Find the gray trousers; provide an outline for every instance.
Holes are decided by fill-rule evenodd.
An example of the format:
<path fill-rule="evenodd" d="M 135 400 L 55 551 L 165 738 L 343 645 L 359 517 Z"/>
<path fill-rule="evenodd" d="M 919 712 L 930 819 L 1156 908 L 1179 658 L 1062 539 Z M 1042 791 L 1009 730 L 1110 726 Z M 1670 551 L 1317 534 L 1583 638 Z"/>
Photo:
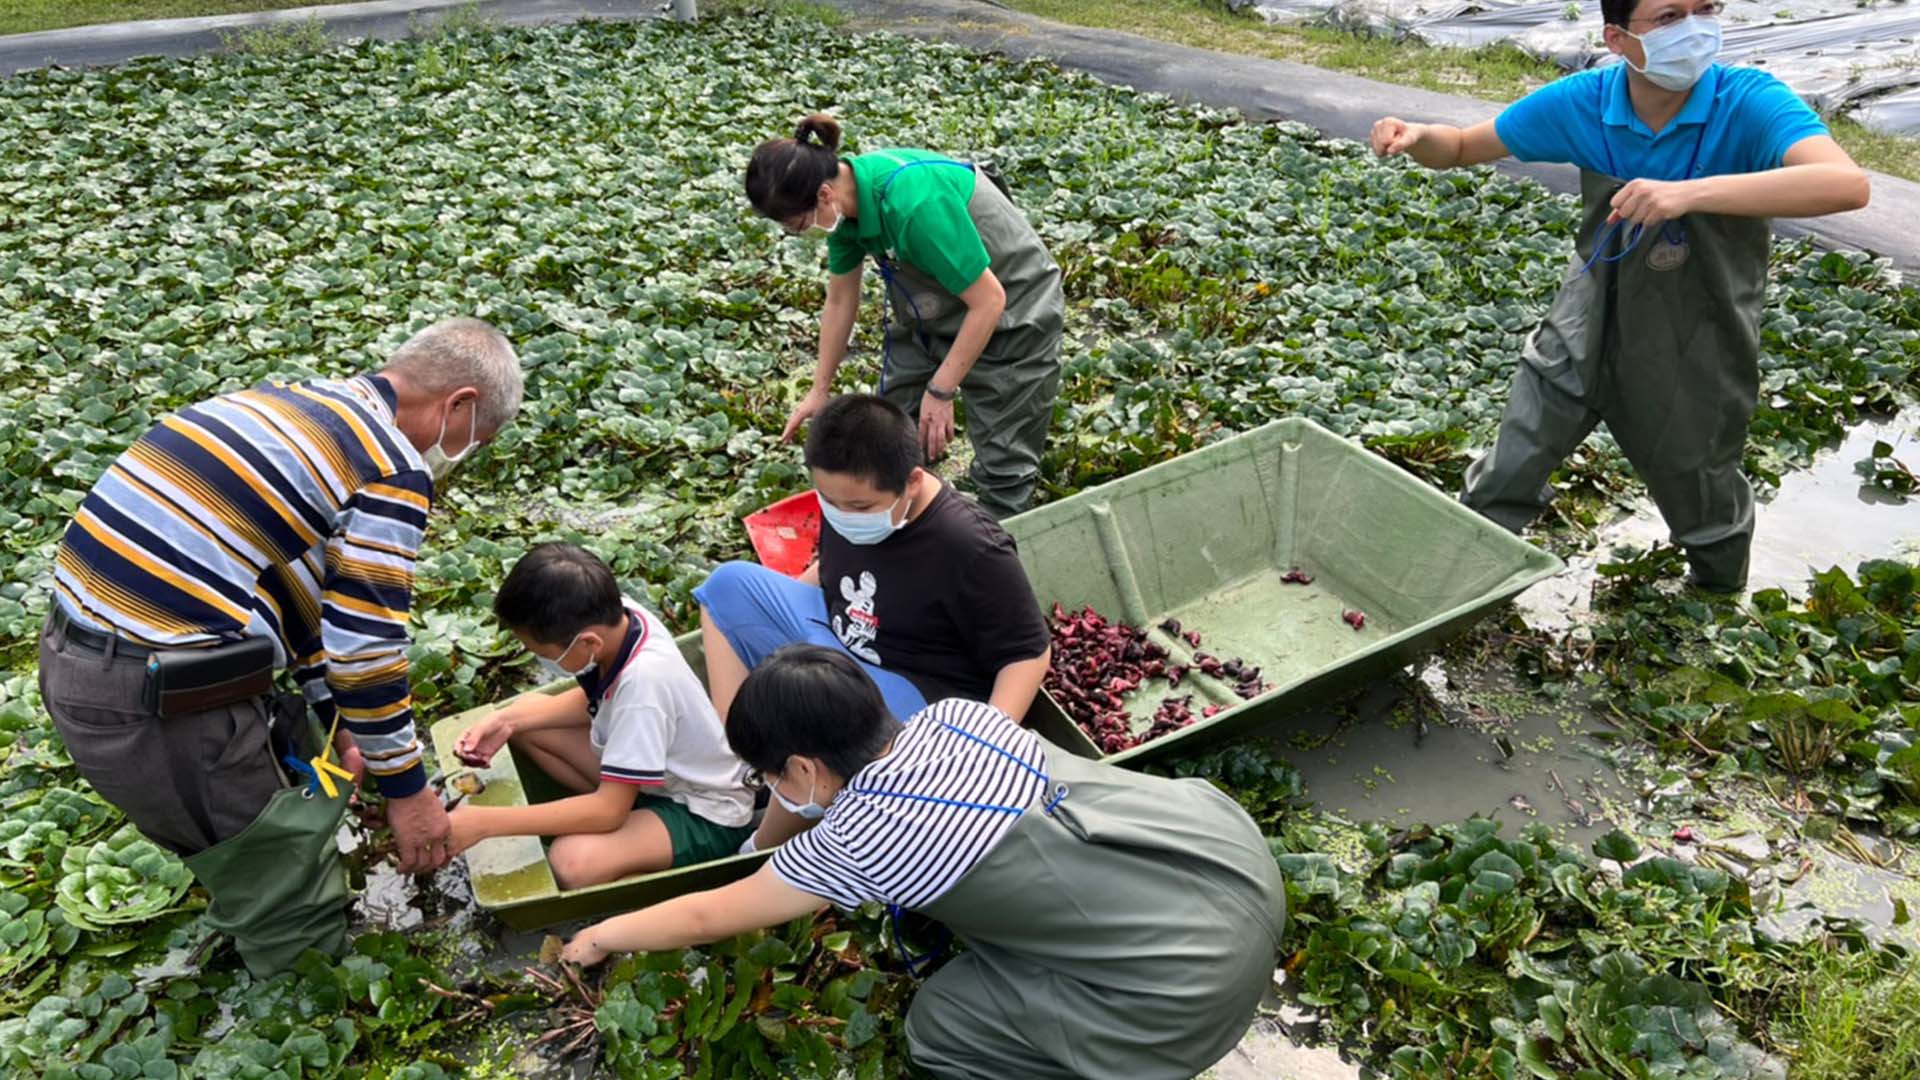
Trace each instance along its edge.
<path fill-rule="evenodd" d="M 48 621 L 39 642 L 39 680 L 43 702 L 81 775 L 155 843 L 187 857 L 236 834 L 252 822 L 284 784 L 270 748 L 265 701 L 257 699 L 196 714 L 161 720 L 144 707 L 145 661 L 136 655 L 108 655 L 67 638 Z"/>
<path fill-rule="evenodd" d="M 1677 545 L 1685 549 L 1696 585 L 1719 592 L 1744 588 L 1754 525 L 1754 498 L 1741 468 L 1748 426 L 1758 400 L 1759 321 L 1766 288 L 1770 231 L 1765 220 L 1693 213 L 1665 225 L 1611 261 L 1595 258 L 1621 181 L 1587 171 L 1581 176 L 1585 213 L 1575 259 L 1545 319 L 1525 345 L 1494 449 L 1468 469 L 1462 501 L 1516 533 L 1552 501 L 1549 476 L 1598 423 L 1604 422 L 1650 492 Z"/>
<path fill-rule="evenodd" d="M 966 434 L 976 454 L 969 471 L 981 505 L 1002 520 L 1031 506 L 1061 378 L 1059 340 L 1035 341 L 1033 335 L 1024 335 L 1033 351 L 1011 356 L 997 355 L 1006 342 L 996 341 L 961 383 Z M 894 340 L 892 361 L 884 396 L 905 410 L 916 422 L 923 395 L 942 358 L 930 355 L 904 335 Z"/>
<path fill-rule="evenodd" d="M 1655 427 L 1634 423 L 1624 408 L 1610 419 L 1609 429 L 1648 490 L 1671 532 L 1673 542 L 1685 550 L 1697 585 L 1718 591 L 1737 591 L 1746 583 L 1754 525 L 1754 497 L 1741 467 L 1748 400 L 1732 394 L 1724 399 L 1724 410 L 1738 414 L 1738 419 L 1712 426 L 1699 421 Z M 1555 386 L 1524 360 L 1517 366 L 1495 447 L 1468 467 L 1462 502 L 1516 534 L 1552 504 L 1550 476 L 1607 415 Z"/>

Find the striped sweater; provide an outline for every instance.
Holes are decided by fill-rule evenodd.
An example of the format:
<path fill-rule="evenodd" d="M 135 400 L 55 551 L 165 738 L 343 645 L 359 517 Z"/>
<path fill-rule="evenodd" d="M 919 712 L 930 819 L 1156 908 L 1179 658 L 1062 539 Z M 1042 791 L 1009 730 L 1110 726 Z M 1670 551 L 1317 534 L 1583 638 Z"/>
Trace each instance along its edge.
<path fill-rule="evenodd" d="M 337 717 L 359 746 L 382 792 L 395 797 L 418 792 L 426 781 L 409 701 L 408 624 L 415 556 L 422 542 L 434 486 L 421 456 L 393 425 L 394 391 L 379 375 L 344 380 L 264 384 L 189 407 L 161 421 L 110 465 L 80 506 L 58 549 L 55 576 L 59 602 L 74 621 L 149 647 L 196 645 L 239 635 L 271 637 L 278 656 L 326 726 Z"/>

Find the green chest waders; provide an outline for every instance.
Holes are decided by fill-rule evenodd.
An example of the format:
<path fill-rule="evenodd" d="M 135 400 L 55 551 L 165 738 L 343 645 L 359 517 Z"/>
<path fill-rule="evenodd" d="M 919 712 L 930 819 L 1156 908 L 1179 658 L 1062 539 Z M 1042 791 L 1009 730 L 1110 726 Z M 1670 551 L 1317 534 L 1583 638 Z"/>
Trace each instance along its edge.
<path fill-rule="evenodd" d="M 1171 1080 L 1195 1076 L 1227 1053 L 1244 1036 L 1272 979 L 1285 920 L 1284 885 L 1266 841 L 1239 806 L 1207 782 L 1149 777 L 1094 763 L 1049 746 L 1050 774 L 1045 789 L 993 851 L 923 913 L 947 925 L 968 947 L 919 988 L 906 1023 L 914 1062 L 941 1077 L 997 1080 L 1081 1077 Z"/>
<path fill-rule="evenodd" d="M 1030 503 L 1058 390 L 1065 308 L 1060 269 L 1026 219 L 993 182 L 976 182 L 967 210 L 990 256 L 990 269 L 1003 288 L 1007 305 L 983 353 L 961 384 L 969 440 L 976 454 L 970 473 L 984 505 L 1002 516 L 1024 509 Z M 885 299 L 889 309 L 880 393 L 917 417 L 922 394 L 959 332 L 969 308 L 926 273 L 898 259 L 879 260 Z M 888 182 L 910 167 L 975 169 L 963 162 L 928 160 L 909 164 L 889 175 Z M 878 200 L 883 214 L 886 209 L 884 188 Z"/>
<path fill-rule="evenodd" d="M 288 969 L 309 947 L 338 957 L 346 948 L 348 885 L 336 838 L 350 798 L 350 785 L 342 785 L 337 798 L 300 786 L 281 789 L 244 830 L 183 860 L 212 898 L 205 919 L 210 926 L 230 936 L 251 974 L 265 978 Z M 317 727 L 306 725 L 312 745 L 322 745 Z"/>
<path fill-rule="evenodd" d="M 1767 278 L 1771 231 L 1766 220 L 1695 213 L 1643 233 L 1607 224 L 1611 199 L 1622 182 L 1587 170 L 1582 176 L 1584 216 L 1571 273 L 1523 352 L 1494 449 L 1469 468 L 1463 502 L 1515 532 L 1551 504 L 1549 476 L 1598 423 L 1604 422 L 1657 504 L 1675 543 L 1685 549 L 1699 585 L 1733 591 L 1745 585 L 1754 518 L 1752 489 L 1741 471 L 1747 428 L 1758 398 L 1759 325 Z"/>

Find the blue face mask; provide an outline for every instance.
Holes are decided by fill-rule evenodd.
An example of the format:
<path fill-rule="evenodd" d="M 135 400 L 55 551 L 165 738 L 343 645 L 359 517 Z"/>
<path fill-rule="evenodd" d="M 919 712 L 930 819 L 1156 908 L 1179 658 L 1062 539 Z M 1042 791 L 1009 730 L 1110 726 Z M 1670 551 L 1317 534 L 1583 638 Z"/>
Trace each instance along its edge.
<path fill-rule="evenodd" d="M 560 679 L 584 677 L 596 667 L 596 661 L 591 659 L 577 671 L 570 671 L 561 664 L 559 659 L 551 659 L 535 654 L 535 659 L 548 676 L 556 680 Z M 560 659 L 564 658 L 573 651 L 579 640 L 581 634 L 576 634 L 562 653 Z"/>
<path fill-rule="evenodd" d="M 1678 23 L 1657 29 L 1644 35 L 1629 34 L 1643 45 L 1645 66 L 1636 69 L 1654 84 L 1672 92 L 1686 91 L 1695 85 L 1715 60 L 1722 47 L 1722 30 L 1718 17 L 1691 16 Z"/>
<path fill-rule="evenodd" d="M 768 787 L 773 798 L 786 810 L 805 820 L 814 821 L 822 819 L 827 812 L 826 808 L 813 803 L 813 797 L 816 786 L 811 784 L 806 801 L 797 803 L 787 798 L 779 789 L 777 785 L 769 783 Z"/>
<path fill-rule="evenodd" d="M 885 510 L 858 513 L 845 511 L 835 507 L 822 495 L 819 500 L 823 518 L 833 530 L 850 543 L 857 545 L 872 545 L 883 541 L 904 525 L 904 520 L 896 524 L 892 518 L 893 510 L 908 497 L 904 494 Z"/>

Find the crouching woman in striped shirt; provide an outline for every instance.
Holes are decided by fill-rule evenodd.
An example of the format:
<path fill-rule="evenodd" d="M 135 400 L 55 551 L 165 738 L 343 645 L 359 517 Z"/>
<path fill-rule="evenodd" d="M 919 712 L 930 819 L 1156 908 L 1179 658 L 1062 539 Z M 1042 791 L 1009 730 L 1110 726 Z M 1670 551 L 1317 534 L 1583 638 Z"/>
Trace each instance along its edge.
<path fill-rule="evenodd" d="M 1271 979 L 1284 924 L 1284 889 L 1275 863 L 1257 827 L 1233 801 L 1205 781 L 1159 779 L 1084 760 L 1050 745 L 988 705 L 952 699 L 933 704 L 902 726 L 855 661 L 837 650 L 798 644 L 781 649 L 750 674 L 730 707 L 726 733 L 735 752 L 762 776 L 779 802 L 816 825 L 780 847 L 758 873 L 726 887 L 680 898 L 587 927 L 566 946 L 566 959 L 592 965 L 614 952 L 678 949 L 813 914 L 830 904 L 849 909 L 875 900 L 943 922 L 967 947 L 919 988 L 906 1022 L 914 1063 L 941 1078 L 1194 1077 L 1242 1038 Z"/>

